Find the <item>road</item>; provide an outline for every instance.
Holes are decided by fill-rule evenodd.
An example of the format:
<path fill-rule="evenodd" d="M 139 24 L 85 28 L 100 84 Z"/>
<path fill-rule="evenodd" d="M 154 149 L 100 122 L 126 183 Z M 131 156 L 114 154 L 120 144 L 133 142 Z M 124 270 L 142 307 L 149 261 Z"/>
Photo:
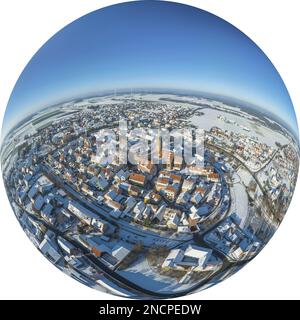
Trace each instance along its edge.
<path fill-rule="evenodd" d="M 259 188 L 263 194 L 264 198 L 266 201 L 265 206 L 266 204 L 270 213 L 264 212 L 267 214 L 268 214 L 270 221 L 273 221 L 274 223 L 273 218 L 274 216 L 272 207 L 271 207 L 268 198 L 269 200 L 269 198 L 266 192 L 260 182 L 257 178 L 255 174 L 238 158 L 232 153 L 225 149 L 218 146 L 213 145 L 209 143 L 207 144 L 214 149 L 216 149 L 222 153 L 223 153 L 233 158 L 249 172 L 259 187 Z"/>
<path fill-rule="evenodd" d="M 164 236 L 153 231 L 142 229 L 142 230 L 137 226 L 133 226 L 126 222 L 116 218 L 112 217 L 109 213 L 111 209 L 105 205 L 99 206 L 89 201 L 83 201 L 82 196 L 69 185 L 57 176 L 51 173 L 51 169 L 41 164 L 41 169 L 44 174 L 52 181 L 57 185 L 58 185 L 71 197 L 85 207 L 101 217 L 104 220 L 110 223 L 116 227 L 121 228 L 130 234 L 141 238 L 144 243 L 148 240 L 149 241 L 145 243 L 148 247 L 152 247 L 157 241 L 161 245 L 165 244 L 165 246 L 171 248 L 186 240 L 184 239 L 177 239 L 168 235 Z"/>
<path fill-rule="evenodd" d="M 96 269 L 103 273 L 107 278 L 118 286 L 127 290 L 135 296 L 147 298 L 158 298 L 163 299 L 177 297 L 182 296 L 180 295 L 190 293 L 208 283 L 211 279 L 213 277 L 229 269 L 233 266 L 243 265 L 248 262 L 243 261 L 234 263 L 229 261 L 225 255 L 215 250 L 214 251 L 215 255 L 223 261 L 223 265 L 219 271 L 198 284 L 183 292 L 171 293 L 154 292 L 138 285 L 112 270 L 106 265 L 94 256 L 90 255 L 90 251 L 84 246 L 56 228 L 49 224 L 45 221 L 34 216 L 34 219 L 36 219 L 47 226 L 47 228 L 54 232 L 56 236 L 60 236 L 80 249 L 86 256 L 86 257 Z M 53 181 L 63 188 L 66 192 L 83 205 L 100 216 L 105 220 L 114 225 L 119 227 L 119 221 L 116 222 L 109 214 L 110 208 L 100 207 L 87 202 L 80 199 L 80 195 L 67 184 L 60 179 L 55 175 L 53 175 L 47 167 L 42 165 L 42 171 Z M 211 230 L 207 230 L 203 235 L 196 234 L 193 239 L 199 244 L 203 246 L 207 246 L 203 239 L 206 233 Z M 126 230 L 131 233 L 135 233 L 139 235 L 145 237 L 145 230 L 142 230 L 142 234 L 133 227 L 129 228 Z M 181 240 L 177 240 L 177 246 L 184 242 Z M 150 235 L 161 238 L 163 238 L 160 235 Z M 169 237 L 164 239 L 169 241 Z"/>

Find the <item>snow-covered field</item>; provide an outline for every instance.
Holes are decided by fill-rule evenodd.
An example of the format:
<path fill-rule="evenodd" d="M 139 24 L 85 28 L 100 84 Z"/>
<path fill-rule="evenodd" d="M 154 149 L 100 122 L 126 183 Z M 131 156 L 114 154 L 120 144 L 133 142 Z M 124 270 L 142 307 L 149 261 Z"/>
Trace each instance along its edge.
<path fill-rule="evenodd" d="M 202 116 L 193 116 L 191 119 L 192 124 L 196 125 L 202 129 L 209 131 L 214 126 L 221 128 L 222 130 L 226 130 L 245 135 L 257 138 L 259 142 L 264 143 L 272 147 L 275 147 L 275 142 L 278 142 L 282 144 L 286 144 L 289 143 L 288 139 L 283 135 L 279 133 L 261 125 L 256 123 L 252 120 L 217 110 L 205 108 L 200 111 L 205 114 Z M 227 118 L 240 125 L 236 125 L 232 123 L 227 123 L 218 118 L 218 116 L 222 116 Z M 244 130 L 243 127 L 249 128 L 249 132 Z"/>

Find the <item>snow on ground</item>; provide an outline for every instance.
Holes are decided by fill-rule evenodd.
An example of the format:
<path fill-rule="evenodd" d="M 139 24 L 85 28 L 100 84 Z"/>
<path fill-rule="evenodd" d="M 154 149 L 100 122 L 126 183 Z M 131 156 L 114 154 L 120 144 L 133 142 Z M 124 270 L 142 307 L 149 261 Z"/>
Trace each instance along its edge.
<path fill-rule="evenodd" d="M 95 289 L 97 289 L 101 291 L 103 291 L 121 296 L 128 297 L 132 296 L 131 295 L 129 292 L 115 284 L 114 282 L 108 280 L 107 278 L 103 277 L 102 278 L 97 280 L 96 282 L 97 284 L 95 287 Z M 100 285 L 100 289 L 99 287 Z"/>
<path fill-rule="evenodd" d="M 202 129 L 209 131 L 212 127 L 216 126 L 226 130 L 245 135 L 250 136 L 256 137 L 261 143 L 265 143 L 270 146 L 275 147 L 275 142 L 280 142 L 278 143 L 284 144 L 288 143 L 287 138 L 283 135 L 275 131 L 263 126 L 252 120 L 242 117 L 217 110 L 205 108 L 200 111 L 205 114 L 202 116 L 196 116 L 196 115 L 191 118 L 192 123 Z M 219 119 L 218 120 L 218 115 L 223 116 L 238 123 L 240 126 L 225 122 Z M 240 127 L 243 126 L 248 128 L 252 131 L 247 132 Z"/>
<path fill-rule="evenodd" d="M 232 211 L 236 213 L 239 218 L 241 219 L 240 226 L 242 228 L 244 228 L 248 215 L 248 196 L 244 187 L 238 174 L 235 171 L 232 173 L 233 185 L 230 189 L 232 202 L 231 205 Z"/>
<path fill-rule="evenodd" d="M 131 266 L 125 270 L 117 271 L 120 275 L 125 277 L 129 280 L 147 289 L 154 291 L 165 292 L 165 293 L 183 291 L 191 288 L 199 283 L 192 283 L 182 284 L 178 283 L 175 279 L 170 277 L 161 275 L 153 271 L 150 266 L 146 258 L 141 257 Z"/>
<path fill-rule="evenodd" d="M 244 168 L 240 167 L 237 171 L 238 176 L 242 179 L 241 180 L 245 186 L 248 186 L 249 184 L 253 179 L 252 175 L 246 170 Z"/>
<path fill-rule="evenodd" d="M 165 288 L 173 283 L 175 279 L 168 277 L 159 275 L 158 273 L 153 272 L 149 265 L 147 260 L 145 257 L 141 257 L 131 266 L 125 270 L 117 271 L 120 275 L 125 277 L 129 280 L 141 286 L 153 291 L 159 291 Z"/>

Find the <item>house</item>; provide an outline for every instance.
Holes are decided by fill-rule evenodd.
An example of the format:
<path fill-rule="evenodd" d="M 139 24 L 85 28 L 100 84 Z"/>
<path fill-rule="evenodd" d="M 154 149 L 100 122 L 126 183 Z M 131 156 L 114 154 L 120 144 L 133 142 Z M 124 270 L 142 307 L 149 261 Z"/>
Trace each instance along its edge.
<path fill-rule="evenodd" d="M 178 264 L 183 265 L 189 265 L 193 266 L 193 270 L 196 271 L 201 271 L 207 266 L 208 262 L 212 255 L 212 251 L 213 250 L 194 245 L 189 245 L 184 254 L 185 255 L 185 259 L 184 259 Z"/>
<path fill-rule="evenodd" d="M 191 196 L 188 192 L 184 191 L 186 192 L 181 192 L 178 196 L 176 202 L 177 204 L 181 204 L 184 205 L 188 203 L 191 197 Z"/>
<path fill-rule="evenodd" d="M 112 201 L 116 199 L 118 195 L 118 192 L 114 189 L 112 189 L 108 191 L 104 196 L 104 197 L 106 200 L 110 200 Z"/>
<path fill-rule="evenodd" d="M 148 205 L 147 204 L 142 214 L 143 218 L 146 219 L 151 215 L 152 211 L 150 206 Z"/>
<path fill-rule="evenodd" d="M 192 191 L 195 185 L 195 181 L 192 179 L 184 179 L 183 183 L 182 184 L 182 192 L 187 192 Z"/>
<path fill-rule="evenodd" d="M 42 242 L 40 243 L 39 248 L 45 257 L 53 263 L 55 264 L 59 262 L 62 258 L 61 254 L 59 253 L 59 249 L 54 240 L 55 235 L 52 231 L 48 230 L 46 233 L 44 238 Z"/>
<path fill-rule="evenodd" d="M 198 192 L 196 190 L 193 194 L 192 199 L 191 197 L 191 202 L 192 202 L 197 205 L 200 203 L 203 198 L 201 194 Z"/>
<path fill-rule="evenodd" d="M 92 186 L 98 189 L 103 191 L 104 190 L 108 187 L 109 184 L 105 178 L 102 178 L 100 175 L 100 178 L 98 178 L 95 176 L 93 176 L 91 180 L 89 182 Z"/>
<path fill-rule="evenodd" d="M 99 232 L 104 232 L 107 230 L 108 224 L 98 216 L 78 203 L 72 200 L 68 202 L 68 210 L 72 213 L 78 218 L 84 222 L 89 225 L 91 225 L 99 229 L 101 231 Z"/>
<path fill-rule="evenodd" d="M 142 172 L 152 175 L 154 173 L 155 169 L 154 163 L 153 165 L 149 160 L 148 162 L 144 163 L 139 163 L 138 166 L 138 170 L 140 170 Z"/>
<path fill-rule="evenodd" d="M 106 205 L 112 209 L 115 210 L 121 210 L 122 206 L 119 202 L 112 200 L 109 199 L 105 201 Z"/>
<path fill-rule="evenodd" d="M 80 236 L 79 240 L 97 257 L 101 257 L 104 253 L 110 254 L 111 250 L 108 246 L 106 246 L 100 239 L 100 241 L 94 237 L 92 237 L 84 235 L 80 235 Z"/>
<path fill-rule="evenodd" d="M 181 224 L 184 226 L 189 226 L 188 215 L 186 213 L 182 213 L 181 218 Z"/>
<path fill-rule="evenodd" d="M 198 219 L 203 219 L 203 217 L 207 216 L 210 212 L 211 211 L 211 207 L 207 204 L 203 204 L 202 206 L 198 207 L 193 206 L 190 208 L 190 212 L 191 212 L 190 216 L 194 215 L 194 217 L 198 216 L 200 218 Z"/>
<path fill-rule="evenodd" d="M 210 166 L 203 166 L 195 165 L 191 165 L 189 166 L 188 167 L 188 171 L 190 174 L 197 175 L 202 175 L 206 176 L 212 173 L 214 173 L 214 167 Z"/>
<path fill-rule="evenodd" d="M 40 211 L 42 207 L 44 204 L 44 200 L 43 196 L 42 196 L 39 194 L 34 201 L 33 208 L 36 211 Z"/>
<path fill-rule="evenodd" d="M 167 222 L 167 224 L 168 228 L 173 229 L 175 229 L 176 230 L 180 222 L 180 218 L 175 211 L 174 213 L 172 213 Z"/>
<path fill-rule="evenodd" d="M 56 220 L 55 216 L 52 213 L 54 208 L 53 207 L 51 204 L 46 204 L 41 211 L 41 215 L 44 219 L 48 221 L 52 224 L 54 224 Z"/>
<path fill-rule="evenodd" d="M 124 192 L 125 190 L 125 193 L 129 193 L 130 188 L 131 186 L 130 184 L 126 182 L 123 182 L 119 184 L 119 188 Z"/>
<path fill-rule="evenodd" d="M 214 182 L 218 182 L 219 180 L 219 174 L 217 173 L 211 173 L 207 175 L 208 180 Z"/>
<path fill-rule="evenodd" d="M 170 185 L 165 188 L 161 190 L 168 200 L 173 201 L 175 200 L 177 193 L 178 190 L 172 186 Z"/>
<path fill-rule="evenodd" d="M 146 177 L 142 174 L 135 173 L 131 173 L 129 176 L 129 181 L 140 186 L 144 186 L 146 181 Z"/>
<path fill-rule="evenodd" d="M 47 193 L 47 192 L 51 191 L 51 190 L 53 187 L 53 182 L 52 184 L 49 180 L 48 184 L 47 182 L 40 184 L 39 184 L 38 188 L 40 193 L 43 194 Z"/>
<path fill-rule="evenodd" d="M 17 195 L 17 199 L 19 203 L 19 204 L 23 204 L 24 200 L 26 199 L 27 193 L 26 194 L 25 190 L 22 189 L 18 191 Z"/>
<path fill-rule="evenodd" d="M 34 198 L 35 198 L 38 192 L 38 185 L 34 184 L 36 185 L 33 185 L 30 189 L 28 193 L 28 196 L 30 200 L 33 204 L 34 200 Z"/>
<path fill-rule="evenodd" d="M 169 179 L 164 177 L 159 177 L 156 182 L 156 190 L 159 191 L 162 189 L 166 188 L 169 184 Z"/>
<path fill-rule="evenodd" d="M 140 195 L 141 193 L 141 192 L 140 188 L 139 188 L 135 186 L 131 185 L 130 186 L 128 193 L 130 196 L 134 196 L 135 197 Z"/>
<path fill-rule="evenodd" d="M 60 247 L 70 256 L 75 254 L 78 250 L 76 247 L 71 244 L 71 243 L 60 236 L 59 235 L 57 241 Z"/>
<path fill-rule="evenodd" d="M 129 176 L 129 172 L 127 171 L 125 171 L 122 169 L 118 171 L 115 176 L 115 179 L 119 181 L 123 181 L 127 180 L 128 176 Z"/>
<path fill-rule="evenodd" d="M 163 263 L 162 266 L 163 269 L 171 269 L 176 268 L 176 264 L 181 261 L 184 257 L 184 251 L 181 249 L 174 249 L 172 250 L 171 250 L 166 258 Z"/>
<path fill-rule="evenodd" d="M 88 184 L 84 183 L 82 183 L 81 188 L 82 192 L 88 195 L 93 196 L 94 193 L 93 190 L 91 190 Z"/>
<path fill-rule="evenodd" d="M 139 201 L 134 208 L 133 211 L 135 215 L 135 219 L 140 220 L 142 216 L 142 212 L 145 210 L 145 206 L 144 202 L 140 201 Z"/>
<path fill-rule="evenodd" d="M 127 198 L 125 202 L 125 208 L 124 212 L 127 213 L 131 211 L 133 209 L 137 202 L 136 201 L 134 197 L 131 196 Z"/>
<path fill-rule="evenodd" d="M 151 201 L 156 204 L 158 204 L 161 200 L 161 196 L 157 193 L 153 192 L 151 196 Z"/>
<path fill-rule="evenodd" d="M 161 222 L 164 216 L 164 214 L 166 209 L 166 205 L 164 204 L 161 206 L 160 207 L 155 214 L 153 218 L 153 222 L 156 223 Z"/>
<path fill-rule="evenodd" d="M 117 261 L 117 265 L 119 264 L 129 255 L 133 248 L 133 246 L 125 242 L 121 241 L 120 241 L 112 248 L 111 252 L 111 256 L 115 258 Z"/>
<path fill-rule="evenodd" d="M 203 197 L 201 198 L 205 197 L 206 192 L 206 188 L 202 186 L 200 186 L 196 188 L 195 191 L 196 192 L 198 193 Z"/>
<path fill-rule="evenodd" d="M 181 175 L 176 174 L 172 173 L 170 173 L 169 176 L 172 181 L 172 184 L 180 184 L 181 182 L 181 177 L 182 179 Z"/>
<path fill-rule="evenodd" d="M 26 187 L 29 187 L 30 181 L 32 177 L 32 174 L 31 173 L 27 173 L 24 177 L 24 183 Z"/>
<path fill-rule="evenodd" d="M 201 218 L 197 213 L 197 211 L 191 210 L 192 212 L 193 213 L 189 214 L 188 218 L 189 226 L 191 227 L 195 226 L 200 222 Z"/>

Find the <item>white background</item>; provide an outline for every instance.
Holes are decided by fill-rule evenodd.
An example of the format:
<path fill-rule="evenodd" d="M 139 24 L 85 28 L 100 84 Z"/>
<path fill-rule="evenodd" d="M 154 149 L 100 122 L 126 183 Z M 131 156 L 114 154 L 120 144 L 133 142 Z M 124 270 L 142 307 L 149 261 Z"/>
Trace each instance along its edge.
<path fill-rule="evenodd" d="M 25 66 L 32 56 L 50 37 L 67 24 L 87 13 L 101 7 L 122 1 L 102 0 L 12 0 L 0 2 L 0 118 L 2 119 L 9 96 L 17 79 Z M 227 20 L 245 33 L 261 47 L 279 71 L 288 89 L 300 120 L 300 61 L 300 44 L 299 39 L 300 21 L 299 17 L 300 5 L 299 0 L 242 0 L 205 0 L 189 1 L 181 0 L 181 2 L 203 8 Z M 27 238 L 15 218 L 6 196 L 2 181 L 0 185 L 0 299 L 120 299 L 89 288 L 77 282 L 57 269 L 40 254 Z M 300 186 L 298 185 L 289 210 L 282 224 L 272 239 L 262 252 L 254 260 L 232 277 L 212 288 L 181 299 L 300 299 L 300 263 L 299 238 L 300 216 L 298 209 L 300 205 Z"/>

